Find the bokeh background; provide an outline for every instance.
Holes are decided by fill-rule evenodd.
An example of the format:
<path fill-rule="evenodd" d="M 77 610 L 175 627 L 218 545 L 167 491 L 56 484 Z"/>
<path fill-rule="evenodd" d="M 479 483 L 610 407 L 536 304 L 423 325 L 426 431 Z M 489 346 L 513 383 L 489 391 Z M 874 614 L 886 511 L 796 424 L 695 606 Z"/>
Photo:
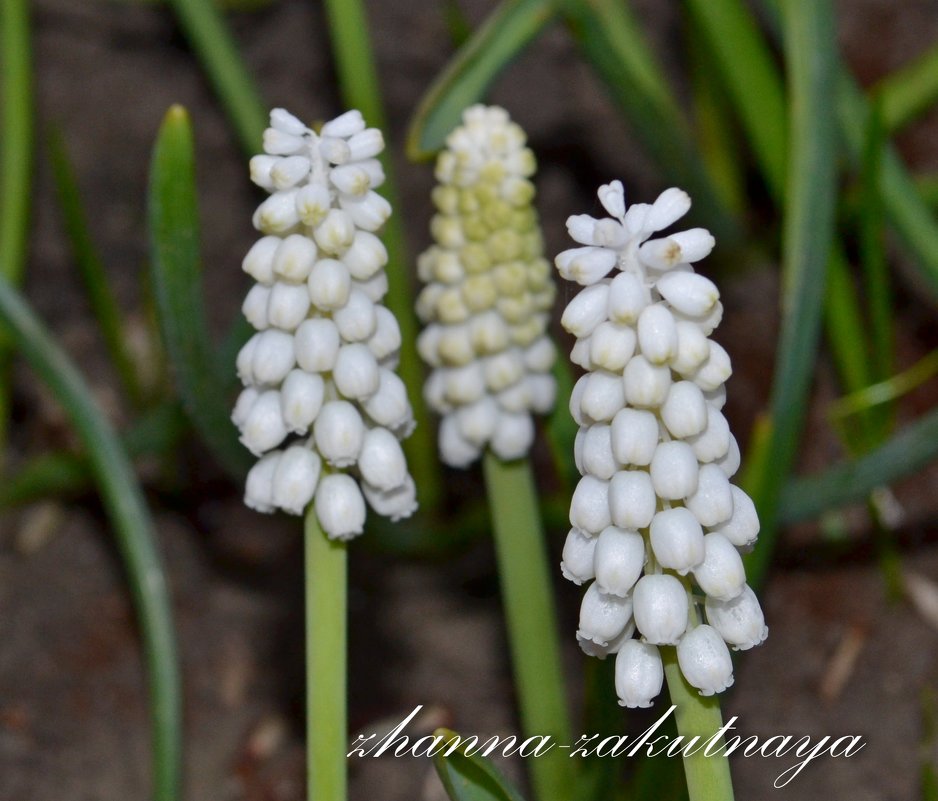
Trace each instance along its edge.
<path fill-rule="evenodd" d="M 59 129 L 75 171 L 93 238 L 123 312 L 126 337 L 144 376 L 161 379 L 147 280 L 146 180 L 152 144 L 165 111 L 174 102 L 189 108 L 195 132 L 207 313 L 219 337 L 236 317 L 249 282 L 239 262 L 254 239 L 249 217 L 261 194 L 250 184 L 239 144 L 170 7 L 132 0 L 37 0 L 31 5 L 38 147 L 25 293 L 91 383 L 100 405 L 118 428 L 132 420 L 91 312 L 63 227 L 47 150 L 49 133 Z M 724 716 L 738 715 L 740 732 L 755 734 L 864 735 L 868 747 L 852 760 L 818 760 L 782 791 L 771 784 L 791 760 L 732 759 L 738 799 L 930 799 L 926 767 L 938 758 L 932 727 L 938 671 L 938 472 L 933 465 L 900 481 L 885 498 L 890 541 L 885 559 L 865 503 L 784 530 L 762 594 L 771 637 L 739 661 L 736 684 L 725 697 Z M 185 798 L 287 801 L 304 797 L 301 537 L 297 520 L 253 514 L 198 439 L 188 435 L 169 455 L 138 460 L 170 576 L 185 683 Z M 91 488 L 5 506 L 0 515 L 0 798 L 33 801 L 142 798 L 149 788 L 149 730 L 140 644 L 121 566 L 99 501 Z M 434 554 L 404 553 L 381 538 L 366 536 L 352 547 L 350 721 L 353 731 L 372 731 L 424 705 L 415 734 L 443 724 L 478 735 L 518 731 L 492 549 L 487 536 L 449 544 L 443 527 Z M 668 184 L 561 25 L 547 29 L 496 83 L 490 95 L 526 129 L 540 165 L 538 204 L 550 257 L 566 245 L 565 217 L 595 208 L 594 187 L 620 177 L 633 199 L 650 200 Z M 745 148 L 739 148 L 745 234 L 703 266 L 721 285 L 726 313 L 716 336 L 734 359 L 727 416 L 744 449 L 754 422 L 768 404 L 778 327 L 780 217 Z M 495 6 L 487 1 L 366 3 L 403 201 L 394 211 L 404 222 L 413 255 L 429 243 L 431 167 L 405 161 L 402 144 L 417 102 L 454 53 L 460 25 L 477 26 Z M 324 11 L 315 0 L 256 0 L 225 14 L 266 101 L 309 120 L 328 119 L 342 110 Z M 938 43 L 938 4 L 932 0 L 843 0 L 836 4 L 839 49 L 860 83 L 870 86 Z M 78 446 L 62 410 L 25 364 L 15 363 L 13 421 L 5 469 L 12 475 L 42 453 Z M 938 345 L 935 298 L 925 291 L 907 254 L 890 239 L 886 251 L 894 286 L 895 370 L 917 363 Z M 691 36 L 681 3 L 629 2 L 683 107 L 692 107 Z M 382 758 L 350 764 L 352 799 L 435 800 L 445 797 L 428 761 Z M 845 457 L 845 447 L 829 420 L 830 404 L 840 393 L 830 358 L 821 350 L 797 470 L 814 472 Z M 920 114 L 896 139 L 902 158 L 917 176 L 938 172 L 938 112 Z M 571 701 L 578 706 L 585 663 L 574 638 L 579 591 L 556 581 Z M 933 380 L 902 396 L 896 411 L 900 426 L 935 407 L 938 384 Z M 447 474 L 451 506 L 482 503 L 477 478 Z M 545 488 L 558 485 L 544 444 L 534 454 Z M 551 561 L 558 564 L 564 530 L 551 526 Z M 837 224 L 850 225 L 849 176 Z M 891 593 L 897 564 L 905 591 Z"/>

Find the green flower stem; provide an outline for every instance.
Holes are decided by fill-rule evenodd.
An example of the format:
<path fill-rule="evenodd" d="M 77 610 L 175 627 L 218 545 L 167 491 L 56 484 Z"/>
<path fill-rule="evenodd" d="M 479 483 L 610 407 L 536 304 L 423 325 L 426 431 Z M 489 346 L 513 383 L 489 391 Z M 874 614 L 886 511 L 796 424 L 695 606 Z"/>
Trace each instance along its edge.
<path fill-rule="evenodd" d="M 346 591 L 347 553 L 346 543 L 328 539 L 320 528 L 314 507 L 310 506 L 306 513 L 304 526 L 305 554 L 307 748 L 308 801 L 344 801 L 347 795 L 346 760 L 347 736 L 346 686 L 346 619 L 347 597 Z"/>
<path fill-rule="evenodd" d="M 538 496 L 529 460 L 504 462 L 486 451 L 483 466 L 490 509 L 515 680 L 519 698 L 521 724 L 525 736 L 548 735 L 557 742 L 571 742 L 553 600 L 544 535 L 538 509 Z M 554 750 L 529 762 L 535 798 L 541 801 L 569 801 L 574 795 L 573 765 L 567 754 Z"/>
<path fill-rule="evenodd" d="M 28 226 L 31 197 L 30 184 L 33 154 L 32 85 L 29 13 L 27 0 L 4 0 L 0 5 L 0 95 L 2 102 L 0 113 L 0 221 L 0 275 L 14 285 L 19 284 L 25 268 L 28 240 Z M 9 362 L 11 357 L 6 336 L 0 338 L 0 455 L 5 449 L 10 411 Z"/>
<path fill-rule="evenodd" d="M 0 320 L 9 331 L 17 347 L 62 405 L 86 449 L 90 465 L 116 536 L 118 549 L 131 587 L 144 648 L 144 658 L 149 681 L 149 696 L 153 743 L 153 798 L 157 801 L 177 801 L 181 755 L 181 694 L 170 598 L 152 521 L 133 469 L 113 429 L 101 413 L 89 388 L 73 363 L 55 342 L 21 296 L 6 279 L 0 277 Z"/>
<path fill-rule="evenodd" d="M 678 732 L 685 744 L 694 737 L 699 737 L 699 742 L 705 742 L 724 726 L 718 696 L 703 697 L 687 683 L 679 667 L 675 647 L 665 647 L 661 649 L 665 674 L 672 703 L 675 707 L 675 720 Z M 683 759 L 689 801 L 733 801 L 734 796 L 728 758 L 720 751 L 708 757 L 701 750 Z"/>
<path fill-rule="evenodd" d="M 440 471 L 437 464 L 434 432 L 422 395 L 417 389 L 424 384 L 424 373 L 416 347 L 418 325 L 414 309 L 412 275 L 401 214 L 401 206 L 390 151 L 381 155 L 386 177 L 383 193 L 397 212 L 386 223 L 382 237 L 389 255 L 387 270 L 389 290 L 384 303 L 398 320 L 402 341 L 399 375 L 409 390 L 417 427 L 404 444 L 410 470 L 415 480 L 422 505 L 429 509 L 435 508 L 441 493 Z M 369 124 L 387 132 L 378 77 L 369 35 L 366 12 L 361 0 L 326 0 L 325 4 L 339 81 L 346 106 L 360 110 Z"/>

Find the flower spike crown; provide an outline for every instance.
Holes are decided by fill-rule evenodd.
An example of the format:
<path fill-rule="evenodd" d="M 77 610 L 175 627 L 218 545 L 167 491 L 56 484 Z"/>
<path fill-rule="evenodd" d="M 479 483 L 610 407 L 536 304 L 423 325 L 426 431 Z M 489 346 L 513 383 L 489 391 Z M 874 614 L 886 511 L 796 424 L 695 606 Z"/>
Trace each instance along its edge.
<path fill-rule="evenodd" d="M 429 406 L 442 416 L 438 439 L 441 460 L 454 467 L 468 467 L 488 446 L 502 460 L 525 457 L 534 439 L 532 412 L 547 413 L 553 406 L 557 389 L 551 371 L 556 351 L 546 332 L 555 291 L 549 263 L 543 258 L 543 243 L 533 203 L 535 190 L 530 178 L 536 169 L 533 153 L 525 145 L 526 135 L 502 108 L 477 105 L 464 111 L 463 124 L 451 133 L 436 165 L 437 186 L 432 195 L 437 212 L 430 226 L 435 243 L 418 260 L 418 276 L 426 285 L 418 298 L 417 313 L 425 325 L 417 343 L 421 357 L 432 369 L 424 393 Z"/>
<path fill-rule="evenodd" d="M 350 111 L 323 125 L 319 134 L 282 109 L 274 109 L 264 136 L 264 154 L 250 159 L 251 180 L 271 193 L 254 214 L 253 224 L 264 236 L 250 248 L 242 267 L 255 281 L 241 308 L 256 332 L 237 356 L 237 372 L 244 385 L 232 415 L 244 445 L 260 459 L 247 475 L 245 503 L 260 512 L 284 511 L 300 515 L 312 500 L 321 528 L 332 538 L 347 539 L 363 532 L 366 501 L 378 513 L 396 520 L 411 515 L 416 507 L 415 488 L 399 441 L 413 429 L 413 416 L 403 383 L 395 372 L 402 337 L 396 319 L 381 302 L 387 290 L 387 251 L 375 233 L 391 214 L 390 204 L 373 190 L 385 180 L 378 156 L 384 146 L 381 131 L 366 127 L 359 111 Z"/>
<path fill-rule="evenodd" d="M 577 585 L 591 581 L 582 600 L 577 638 L 586 653 L 601 657 L 616 653 L 615 682 L 621 706 L 649 707 L 662 688 L 663 670 L 658 645 L 676 645 L 679 666 L 688 682 L 706 696 L 722 691 L 734 682 L 729 647 L 744 650 L 761 643 L 767 635 L 762 609 L 747 581 L 739 550 L 752 546 L 760 526 L 750 497 L 729 481 L 740 465 L 739 448 L 721 411 L 731 367 L 726 350 L 708 338 L 723 316 L 718 290 L 710 280 L 694 272 L 692 264 L 710 254 L 715 239 L 700 227 L 651 240 L 651 235 L 672 225 L 690 209 L 690 198 L 682 189 L 666 189 L 653 204 L 634 204 L 626 210 L 622 184 L 617 180 L 600 188 L 597 196 L 610 217 L 571 216 L 566 223 L 571 237 L 582 246 L 559 253 L 555 264 L 563 277 L 584 286 L 563 312 L 562 326 L 577 338 L 570 359 L 587 371 L 573 388 L 569 410 L 580 428 L 575 443 L 575 461 L 582 476 L 571 501 L 569 533 L 563 550 L 562 574 Z"/>

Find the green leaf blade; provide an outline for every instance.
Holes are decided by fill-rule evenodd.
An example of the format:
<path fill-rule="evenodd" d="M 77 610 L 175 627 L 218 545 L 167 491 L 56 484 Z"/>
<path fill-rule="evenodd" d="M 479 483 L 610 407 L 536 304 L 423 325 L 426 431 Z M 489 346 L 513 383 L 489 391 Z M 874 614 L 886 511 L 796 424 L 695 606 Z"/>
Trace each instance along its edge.
<path fill-rule="evenodd" d="M 451 801 L 523 801 L 522 797 L 489 759 L 477 754 L 467 755 L 461 736 L 450 730 L 442 728 L 434 731 L 434 736 L 447 743 L 455 743 L 455 738 L 459 738 L 460 742 L 449 754 L 450 748 L 442 748 L 433 757 L 434 765 Z"/>

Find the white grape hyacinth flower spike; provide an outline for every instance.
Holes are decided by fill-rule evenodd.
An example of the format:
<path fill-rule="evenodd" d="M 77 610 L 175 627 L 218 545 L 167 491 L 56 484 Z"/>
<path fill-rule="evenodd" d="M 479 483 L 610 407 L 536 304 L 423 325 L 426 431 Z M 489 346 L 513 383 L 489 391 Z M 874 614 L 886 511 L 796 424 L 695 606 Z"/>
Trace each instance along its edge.
<path fill-rule="evenodd" d="M 654 203 L 626 206 L 622 183 L 617 180 L 600 188 L 597 196 L 610 217 L 570 216 L 566 225 L 579 246 L 558 254 L 555 264 L 563 277 L 584 286 L 562 313 L 562 326 L 577 338 L 570 359 L 586 371 L 573 388 L 569 409 L 579 427 L 574 457 L 581 476 L 570 505 L 570 525 L 561 565 L 564 576 L 578 585 L 591 581 L 584 597 L 577 638 L 586 653 L 602 657 L 616 653 L 616 689 L 623 707 L 649 707 L 662 688 L 663 674 L 659 646 L 676 646 L 678 662 L 686 680 L 704 696 L 720 692 L 734 682 L 729 648 L 745 650 L 761 643 L 767 635 L 763 612 L 747 581 L 740 552 L 754 544 L 760 525 L 751 499 L 730 481 L 740 465 L 739 448 L 721 411 L 731 367 L 727 351 L 709 338 L 723 314 L 716 286 L 691 265 L 709 254 L 715 242 L 708 231 L 698 228 L 651 238 L 680 219 L 690 208 L 690 198 L 682 189 L 666 189 Z"/>
<path fill-rule="evenodd" d="M 533 413 L 544 414 L 552 410 L 557 389 L 551 372 L 556 350 L 546 332 L 555 291 L 549 263 L 543 257 L 542 237 L 533 203 L 535 161 L 523 131 L 502 108 L 477 105 L 465 110 L 462 125 L 451 133 L 435 167 L 438 184 L 432 195 L 437 211 L 430 226 L 434 242 L 418 259 L 418 275 L 425 285 L 417 301 L 417 312 L 425 326 L 417 342 L 421 357 L 432 369 L 424 390 L 428 405 L 442 416 L 439 432 L 440 458 L 451 467 L 467 467 L 487 448 L 506 461 L 526 456 L 534 439 Z"/>
<path fill-rule="evenodd" d="M 382 303 L 388 284 L 384 269 L 388 255 L 377 233 L 392 211 L 387 201 L 375 191 L 385 179 L 378 157 L 384 146 L 381 131 L 367 127 L 359 111 L 348 111 L 315 132 L 285 110 L 274 109 L 263 141 L 264 153 L 250 159 L 251 180 L 271 194 L 254 213 L 253 224 L 263 235 L 244 257 L 243 268 L 255 281 L 241 309 L 256 332 L 237 355 L 237 372 L 244 386 L 232 415 L 244 445 L 259 459 L 246 480 L 245 503 L 263 513 L 280 509 L 299 516 L 311 502 L 323 531 L 332 539 L 349 539 L 363 532 L 367 502 L 375 512 L 395 520 L 409 516 L 416 510 L 415 488 L 399 441 L 413 431 L 413 415 L 403 383 L 396 373 L 401 336 L 396 319 Z"/>

